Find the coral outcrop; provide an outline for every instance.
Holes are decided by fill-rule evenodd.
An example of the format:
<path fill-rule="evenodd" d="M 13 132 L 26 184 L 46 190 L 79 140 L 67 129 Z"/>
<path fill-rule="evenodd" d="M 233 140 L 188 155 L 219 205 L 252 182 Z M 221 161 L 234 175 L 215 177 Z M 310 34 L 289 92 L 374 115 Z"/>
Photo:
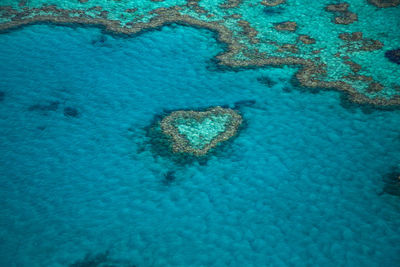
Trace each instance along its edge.
<path fill-rule="evenodd" d="M 185 153 L 197 156 L 202 156 L 208 153 L 213 148 L 222 142 L 226 141 L 236 135 L 239 128 L 242 122 L 242 118 L 240 114 L 233 110 L 228 108 L 224 108 L 217 106 L 204 111 L 182 110 L 173 112 L 161 120 L 160 124 L 163 135 L 164 134 L 169 138 L 171 148 L 174 153 Z"/>

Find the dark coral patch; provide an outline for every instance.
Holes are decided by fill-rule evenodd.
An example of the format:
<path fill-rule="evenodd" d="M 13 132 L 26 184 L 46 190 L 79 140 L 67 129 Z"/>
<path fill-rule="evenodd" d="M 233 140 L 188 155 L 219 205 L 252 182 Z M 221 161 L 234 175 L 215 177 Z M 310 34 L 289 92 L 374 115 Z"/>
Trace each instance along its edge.
<path fill-rule="evenodd" d="M 274 28 L 278 31 L 287 31 L 292 32 L 296 31 L 297 27 L 297 23 L 293 21 L 285 21 L 287 22 L 276 23 L 274 24 Z"/>
<path fill-rule="evenodd" d="M 18 6 L 21 7 L 22 7 L 26 6 L 27 2 L 27 0 L 21 0 L 18 2 Z"/>
<path fill-rule="evenodd" d="M 109 251 L 108 251 L 96 254 L 87 253 L 84 258 L 73 263 L 69 264 L 69 267 L 87 267 L 114 266 L 126 266 L 135 267 L 136 265 L 129 262 L 127 262 L 123 260 L 117 260 L 110 257 L 110 255 Z"/>
<path fill-rule="evenodd" d="M 64 110 L 64 115 L 67 117 L 78 117 L 79 115 L 79 111 L 75 108 L 69 107 L 65 107 Z"/>
<path fill-rule="evenodd" d="M 376 6 L 381 8 L 394 7 L 400 5 L 400 0 L 368 0 L 368 2 Z"/>
<path fill-rule="evenodd" d="M 383 85 L 380 85 L 382 84 L 375 82 L 371 82 L 373 83 L 370 83 L 366 90 L 369 93 L 375 93 L 383 90 L 384 89 Z"/>
<path fill-rule="evenodd" d="M 350 42 L 358 41 L 363 39 L 363 35 L 362 32 L 353 32 L 351 33 L 343 33 L 339 34 L 339 38 L 345 41 L 352 41 Z"/>
<path fill-rule="evenodd" d="M 302 42 L 304 44 L 313 44 L 317 41 L 315 39 L 307 35 L 299 35 L 298 40 Z"/>
<path fill-rule="evenodd" d="M 58 109 L 59 103 L 58 101 L 54 101 L 47 104 L 37 104 L 33 105 L 28 108 L 29 111 L 40 111 L 44 112 L 51 111 L 56 111 Z"/>
<path fill-rule="evenodd" d="M 400 65 L 400 48 L 397 49 L 389 50 L 385 52 L 385 57 L 389 59 L 390 61 Z"/>
<path fill-rule="evenodd" d="M 286 2 L 286 0 L 263 0 L 261 3 L 262 5 L 267 6 L 277 6 Z"/>
<path fill-rule="evenodd" d="M 357 14 L 352 12 L 348 11 L 348 9 L 350 5 L 348 3 L 344 2 L 345 3 L 333 4 L 327 5 L 325 8 L 326 11 L 335 13 L 335 16 L 333 20 L 335 24 L 343 24 L 345 25 L 350 24 L 358 20 L 358 18 Z"/>
<path fill-rule="evenodd" d="M 335 17 L 334 20 L 336 24 L 342 24 L 347 25 L 352 23 L 358 20 L 358 15 L 356 13 L 350 12 L 344 12 L 339 16 Z"/>
<path fill-rule="evenodd" d="M 355 73 L 360 71 L 362 68 L 362 66 L 361 65 L 354 62 L 350 60 L 344 61 L 345 62 L 343 63 L 349 66 L 350 66 L 352 72 L 356 72 Z"/>
<path fill-rule="evenodd" d="M 168 171 L 168 172 L 164 174 L 164 178 L 163 182 L 165 185 L 169 185 L 170 184 L 176 180 L 175 171 Z"/>
<path fill-rule="evenodd" d="M 388 194 L 400 197 L 400 172 L 399 174 L 398 170 L 393 170 L 393 172 L 386 174 L 383 178 L 384 186 L 382 191 L 381 194 Z"/>
<path fill-rule="evenodd" d="M 278 15 L 284 13 L 284 9 L 280 7 L 265 7 L 263 10 L 263 12 L 267 15 Z"/>
<path fill-rule="evenodd" d="M 234 109 L 240 109 L 242 107 L 250 107 L 256 104 L 256 100 L 241 100 L 234 103 Z"/>
<path fill-rule="evenodd" d="M 108 250 L 107 252 L 101 253 L 94 255 L 88 253 L 85 256 L 82 260 L 79 260 L 69 265 L 70 267 L 74 267 L 93 266 L 100 266 L 100 264 L 106 263 L 108 260 L 109 254 Z"/>
<path fill-rule="evenodd" d="M 283 53 L 287 52 L 296 54 L 297 52 L 298 54 L 299 50 L 297 46 L 293 44 L 282 44 L 284 45 L 280 45 L 277 50 L 278 52 Z"/>
<path fill-rule="evenodd" d="M 241 27 L 243 31 L 243 34 L 247 36 L 249 38 L 250 42 L 254 44 L 259 42 L 259 41 L 256 37 L 258 33 L 258 31 L 251 26 L 250 23 L 244 20 L 239 20 L 238 23 L 239 27 Z"/>
<path fill-rule="evenodd" d="M 272 87 L 276 85 L 277 83 L 277 82 L 268 77 L 264 76 L 265 77 L 261 77 L 257 78 L 257 81 L 269 87 Z"/>
<path fill-rule="evenodd" d="M 366 51 L 373 51 L 381 49 L 384 45 L 381 41 L 368 38 L 364 38 L 362 32 L 354 32 L 352 33 L 343 33 L 339 34 L 339 38 L 346 42 L 347 42 L 347 44 L 340 47 L 345 47 L 347 48 L 347 52 Z"/>
<path fill-rule="evenodd" d="M 325 10 L 331 12 L 344 12 L 348 10 L 349 4 L 345 2 L 343 3 L 335 4 L 331 4 L 325 7 Z"/>
<path fill-rule="evenodd" d="M 228 9 L 233 8 L 235 8 L 239 6 L 242 2 L 242 0 L 226 0 L 224 3 L 220 4 L 220 8 Z"/>

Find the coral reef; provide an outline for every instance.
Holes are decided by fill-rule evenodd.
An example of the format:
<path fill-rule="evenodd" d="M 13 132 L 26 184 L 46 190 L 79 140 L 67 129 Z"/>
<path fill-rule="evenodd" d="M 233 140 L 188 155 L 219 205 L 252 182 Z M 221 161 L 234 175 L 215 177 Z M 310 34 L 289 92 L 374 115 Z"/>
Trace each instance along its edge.
<path fill-rule="evenodd" d="M 368 0 L 368 2 L 378 7 L 383 8 L 391 7 L 395 7 L 399 5 L 400 5 L 400 0 Z"/>
<path fill-rule="evenodd" d="M 76 108 L 70 107 L 65 107 L 64 110 L 64 115 L 67 117 L 77 117 L 79 116 L 79 112 Z"/>
<path fill-rule="evenodd" d="M 53 101 L 47 104 L 36 104 L 32 105 L 27 109 L 30 111 L 42 111 L 40 112 L 56 111 L 58 109 L 60 102 L 56 101 Z"/>
<path fill-rule="evenodd" d="M 278 23 L 274 24 L 274 28 L 278 31 L 287 31 L 292 32 L 296 31 L 297 27 L 297 23 L 292 21 L 288 21 L 286 22 Z"/>
<path fill-rule="evenodd" d="M 112 267 L 110 266 L 119 267 L 135 267 L 135 265 L 124 261 L 119 261 L 111 259 L 109 251 L 105 251 L 107 252 L 103 252 L 96 254 L 87 253 L 84 258 L 73 263 L 68 266 L 71 267 Z"/>
<path fill-rule="evenodd" d="M 339 35 L 339 38 L 347 42 L 347 44 L 341 47 L 346 47 L 348 52 L 361 51 L 373 51 L 381 49 L 383 47 L 383 43 L 381 41 L 368 38 L 364 38 L 362 32 L 355 32 L 351 33 L 343 33 Z"/>
<path fill-rule="evenodd" d="M 227 0 L 222 4 L 221 3 L 220 8 L 230 9 L 231 8 L 235 8 L 239 6 L 242 2 L 242 0 Z"/>
<path fill-rule="evenodd" d="M 325 10 L 329 12 L 333 12 L 335 15 L 334 19 L 334 23 L 347 25 L 352 23 L 358 20 L 358 18 L 357 14 L 352 12 L 348 11 L 348 9 L 350 5 L 348 3 L 344 2 L 345 3 L 336 4 L 332 4 L 325 7 Z"/>
<path fill-rule="evenodd" d="M 397 171 L 393 171 L 393 172 L 386 174 L 383 178 L 384 186 L 382 191 L 381 194 L 388 194 L 400 197 L 400 173 Z"/>
<path fill-rule="evenodd" d="M 300 41 L 304 44 L 312 44 L 316 43 L 316 40 L 308 35 L 299 35 L 298 40 Z"/>
<path fill-rule="evenodd" d="M 281 4 L 285 3 L 286 0 L 264 0 L 260 3 L 263 5 L 268 6 L 277 6 Z"/>
<path fill-rule="evenodd" d="M 172 149 L 174 153 L 185 153 L 197 156 L 202 156 L 220 143 L 226 141 L 232 137 L 235 136 L 242 122 L 242 117 L 234 110 L 217 106 L 204 111 L 183 110 L 174 112 L 162 119 L 160 125 L 163 133 L 169 138 Z"/>
<path fill-rule="evenodd" d="M 68 1 L 68 10 L 65 5 L 51 4 L 40 0 L 33 2 L 21 1 L 14 4 L 0 5 L 0 32 L 6 32 L 10 29 L 34 23 L 49 22 L 60 24 L 69 24 L 73 23 L 95 25 L 105 27 L 106 31 L 117 34 L 132 35 L 145 31 L 174 23 L 207 29 L 216 33 L 217 40 L 225 44 L 224 51 L 216 56 L 215 61 L 219 66 L 234 68 L 288 65 L 299 69 L 295 76 L 303 87 L 336 89 L 347 93 L 352 102 L 368 104 L 398 106 L 400 102 L 400 95 L 397 89 L 398 83 L 393 77 L 400 75 L 400 71 L 389 63 L 383 68 L 378 64 L 361 63 L 356 58 L 360 52 L 365 57 L 370 57 L 369 63 L 380 59 L 378 53 L 370 53 L 382 48 L 384 44 L 390 50 L 394 43 L 400 41 L 399 37 L 390 31 L 379 36 L 379 40 L 364 38 L 358 34 L 347 36 L 349 31 L 342 29 L 357 20 L 361 22 L 375 23 L 373 27 L 362 29 L 365 36 L 373 36 L 368 33 L 378 26 L 368 14 L 355 14 L 356 8 L 347 3 L 333 4 L 307 9 L 299 12 L 308 12 L 286 17 L 284 22 L 279 23 L 278 16 L 283 16 L 294 7 L 297 11 L 298 6 L 290 1 L 278 0 L 265 0 L 260 2 L 265 8 L 245 0 L 229 0 L 213 3 L 197 0 L 150 1 L 143 5 L 122 3 L 118 0 L 114 3 L 98 1 Z M 341 34 L 344 44 L 337 43 L 330 38 L 313 38 L 309 36 L 310 29 L 306 30 L 307 27 L 315 27 L 313 20 L 318 19 L 323 8 L 328 12 L 333 13 L 335 25 L 325 31 Z M 371 82 L 382 84 L 382 90 L 372 93 L 367 88 Z M 373 1 L 369 3 L 384 6 L 395 6 L 397 1 Z M 270 16 L 265 11 L 266 7 L 275 10 L 281 3 L 285 8 Z M 367 80 L 353 74 L 361 69 L 364 75 L 373 80 Z M 342 62 L 335 59 L 336 53 L 341 53 Z M 277 30 L 271 35 L 271 28 Z M 393 75 L 385 75 L 386 71 Z"/>
<path fill-rule="evenodd" d="M 385 57 L 389 59 L 390 61 L 400 65 L 400 48 L 397 49 L 389 50 L 385 52 Z"/>

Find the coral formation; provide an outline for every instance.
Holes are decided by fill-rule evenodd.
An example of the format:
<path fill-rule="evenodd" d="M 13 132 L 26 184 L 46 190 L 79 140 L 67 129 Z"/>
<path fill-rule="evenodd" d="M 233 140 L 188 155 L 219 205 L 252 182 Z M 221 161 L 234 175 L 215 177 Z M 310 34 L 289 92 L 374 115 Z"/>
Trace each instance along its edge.
<path fill-rule="evenodd" d="M 343 33 L 339 35 L 339 38 L 347 42 L 346 46 L 341 46 L 347 48 L 347 52 L 362 51 L 373 51 L 381 49 L 383 47 L 383 43 L 378 40 L 374 40 L 369 38 L 364 38 L 362 32 L 354 32 L 352 33 Z"/>
<path fill-rule="evenodd" d="M 220 5 L 220 8 L 230 9 L 231 8 L 235 8 L 239 6 L 242 2 L 242 0 L 226 0 L 225 2 Z"/>
<path fill-rule="evenodd" d="M 304 44 L 312 44 L 316 43 L 316 40 L 308 35 L 299 35 L 298 40 L 300 41 Z"/>
<path fill-rule="evenodd" d="M 352 12 L 348 11 L 348 9 L 350 5 L 348 3 L 344 2 L 345 3 L 335 4 L 331 4 L 325 7 L 325 10 L 329 12 L 333 12 L 335 15 L 334 19 L 334 23 L 339 24 L 343 24 L 347 25 L 352 23 L 358 20 L 358 18 L 357 14 Z"/>
<path fill-rule="evenodd" d="M 32 105 L 27 109 L 30 111 L 39 111 L 43 112 L 52 111 L 56 111 L 58 108 L 60 103 L 57 101 L 53 101 L 47 104 L 36 104 Z"/>
<path fill-rule="evenodd" d="M 268 6 L 277 6 L 281 4 L 285 3 L 286 0 L 264 0 L 260 3 L 263 5 Z"/>
<path fill-rule="evenodd" d="M 397 171 L 399 170 L 395 170 L 385 175 L 384 174 L 383 180 L 384 184 L 383 191 L 380 193 L 383 194 L 388 194 L 400 197 L 400 173 Z"/>
<path fill-rule="evenodd" d="M 391 7 L 395 7 L 399 5 L 400 5 L 400 0 L 368 0 L 368 2 L 378 7 L 383 8 Z"/>
<path fill-rule="evenodd" d="M 79 112 L 76 108 L 70 107 L 65 107 L 64 110 L 64 115 L 67 117 L 77 117 L 79 116 Z"/>
<path fill-rule="evenodd" d="M 292 21 L 288 21 L 286 22 L 278 23 L 274 24 L 274 28 L 278 31 L 287 31 L 292 32 L 296 31 L 297 27 L 297 23 Z"/>
<path fill-rule="evenodd" d="M 359 103 L 396 106 L 400 104 L 400 95 L 394 86 L 397 82 L 394 78 L 400 71 L 391 63 L 382 68 L 377 64 L 362 63 L 353 58 L 359 56 L 354 52 L 363 53 L 363 57 L 372 57 L 368 62 L 375 62 L 380 59 L 378 53 L 370 53 L 382 48 L 384 43 L 390 49 L 399 37 L 390 32 L 380 35 L 378 40 L 362 37 L 358 33 L 350 36 L 345 36 L 349 31 L 342 28 L 356 20 L 362 22 L 375 23 L 371 17 L 350 12 L 348 3 L 334 4 L 303 10 L 306 12 L 295 16 L 287 15 L 292 8 L 298 8 L 291 1 L 277 0 L 265 0 L 260 2 L 265 8 L 245 0 L 226 0 L 215 4 L 204 1 L 196 0 L 150 1 L 146 5 L 126 4 L 116 1 L 102 4 L 102 0 L 82 2 L 69 0 L 67 10 L 64 5 L 52 4 L 39 0 L 34 2 L 21 1 L 14 4 L 0 5 L 0 31 L 5 32 L 9 29 L 34 23 L 51 22 L 58 24 L 68 24 L 73 23 L 103 26 L 108 31 L 113 33 L 131 35 L 173 23 L 208 29 L 216 33 L 218 41 L 225 44 L 224 51 L 216 56 L 215 61 L 219 66 L 234 68 L 288 65 L 299 69 L 296 77 L 302 86 L 313 88 L 327 88 L 347 92 L 350 100 Z M 327 28 L 327 32 L 337 32 L 343 35 L 344 46 L 330 38 L 316 39 L 309 36 L 311 24 L 314 23 L 307 18 L 317 18 L 323 8 L 335 15 L 333 27 L 340 27 L 336 30 Z M 285 22 L 278 23 L 277 17 L 267 15 L 264 8 L 276 9 L 281 3 L 286 7 L 273 15 L 285 16 Z M 371 82 L 382 84 L 383 89 L 372 94 L 367 89 Z M 353 75 L 361 68 L 364 76 L 370 77 L 372 81 Z M 339 61 L 334 58 L 339 53 L 350 58 Z M 365 36 L 371 36 L 369 32 L 373 27 L 363 29 Z M 369 1 L 387 6 L 389 1 Z M 395 5 L 397 1 L 391 1 L 391 5 Z M 387 71 L 394 75 L 384 75 Z M 271 28 L 275 28 L 275 32 L 271 33 Z M 314 16 L 308 12 L 315 12 Z M 349 64 L 350 60 L 356 64 Z M 262 20 L 256 19 L 262 16 Z"/>
<path fill-rule="evenodd" d="M 220 143 L 226 141 L 232 137 L 235 136 L 242 122 L 242 117 L 234 110 L 217 106 L 204 111 L 183 110 L 173 112 L 164 118 L 160 123 L 162 131 L 169 139 L 174 153 L 185 153 L 197 156 L 201 156 L 207 154 L 208 151 L 216 146 Z"/>
<path fill-rule="evenodd" d="M 400 47 L 399 49 L 395 49 L 386 51 L 385 53 L 385 57 L 389 59 L 390 61 L 400 65 Z"/>
<path fill-rule="evenodd" d="M 115 260 L 110 257 L 110 255 L 109 251 L 105 251 L 107 252 L 103 252 L 95 254 L 87 253 L 84 258 L 73 263 L 69 264 L 69 267 L 104 267 L 109 266 L 109 267 L 113 266 L 128 267 L 135 267 L 135 265 L 131 263 L 121 260 Z"/>

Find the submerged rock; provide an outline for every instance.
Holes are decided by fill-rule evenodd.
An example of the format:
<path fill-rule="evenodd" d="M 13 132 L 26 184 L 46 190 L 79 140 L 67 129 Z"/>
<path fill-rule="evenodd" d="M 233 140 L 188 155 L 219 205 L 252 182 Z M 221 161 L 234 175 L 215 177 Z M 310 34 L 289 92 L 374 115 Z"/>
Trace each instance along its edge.
<path fill-rule="evenodd" d="M 400 5 L 400 0 L 368 0 L 368 2 L 378 7 L 383 8 L 394 7 Z"/>
<path fill-rule="evenodd" d="M 238 129 L 242 122 L 242 116 L 233 110 L 228 108 L 224 108 L 217 106 L 204 111 L 183 110 L 174 112 L 162 119 L 160 124 L 162 133 L 168 137 L 172 149 L 174 153 L 185 153 L 197 156 L 201 156 L 207 154 L 212 148 L 236 135 Z"/>
<path fill-rule="evenodd" d="M 349 5 L 350 7 L 349 3 L 343 2 L 344 3 L 326 5 L 325 9 L 326 11 L 335 13 L 336 15 L 333 20 L 335 24 L 343 24 L 345 25 L 350 24 L 358 20 L 358 15 L 355 13 L 348 11 Z"/>
<path fill-rule="evenodd" d="M 400 173 L 398 172 L 393 172 L 388 174 L 383 177 L 384 185 L 383 189 L 381 193 L 382 194 L 388 194 L 400 197 Z"/>
<path fill-rule="evenodd" d="M 299 35 L 298 40 L 302 42 L 304 44 L 313 44 L 317 41 L 315 39 L 307 35 Z"/>
<path fill-rule="evenodd" d="M 385 52 L 385 57 L 389 59 L 390 61 L 400 65 L 400 48 L 397 49 L 389 50 Z"/>
<path fill-rule="evenodd" d="M 60 103 L 58 101 L 54 101 L 47 104 L 36 104 L 32 105 L 27 109 L 30 111 L 36 111 L 43 112 L 56 111 L 58 108 Z"/>
<path fill-rule="evenodd" d="M 163 183 L 166 185 L 168 185 L 175 181 L 176 177 L 175 175 L 175 171 L 168 171 L 168 172 L 164 174 L 164 178 Z"/>
<path fill-rule="evenodd" d="M 297 27 L 297 23 L 293 21 L 285 21 L 287 22 L 276 23 L 274 24 L 274 28 L 278 31 L 287 31 L 292 32 L 296 31 Z"/>
<path fill-rule="evenodd" d="M 69 117 L 78 117 L 79 115 L 79 113 L 77 109 L 75 108 L 69 107 L 65 107 L 64 110 L 64 116 Z"/>
<path fill-rule="evenodd" d="M 261 3 L 262 5 L 272 7 L 277 6 L 286 2 L 286 0 L 263 0 Z"/>

